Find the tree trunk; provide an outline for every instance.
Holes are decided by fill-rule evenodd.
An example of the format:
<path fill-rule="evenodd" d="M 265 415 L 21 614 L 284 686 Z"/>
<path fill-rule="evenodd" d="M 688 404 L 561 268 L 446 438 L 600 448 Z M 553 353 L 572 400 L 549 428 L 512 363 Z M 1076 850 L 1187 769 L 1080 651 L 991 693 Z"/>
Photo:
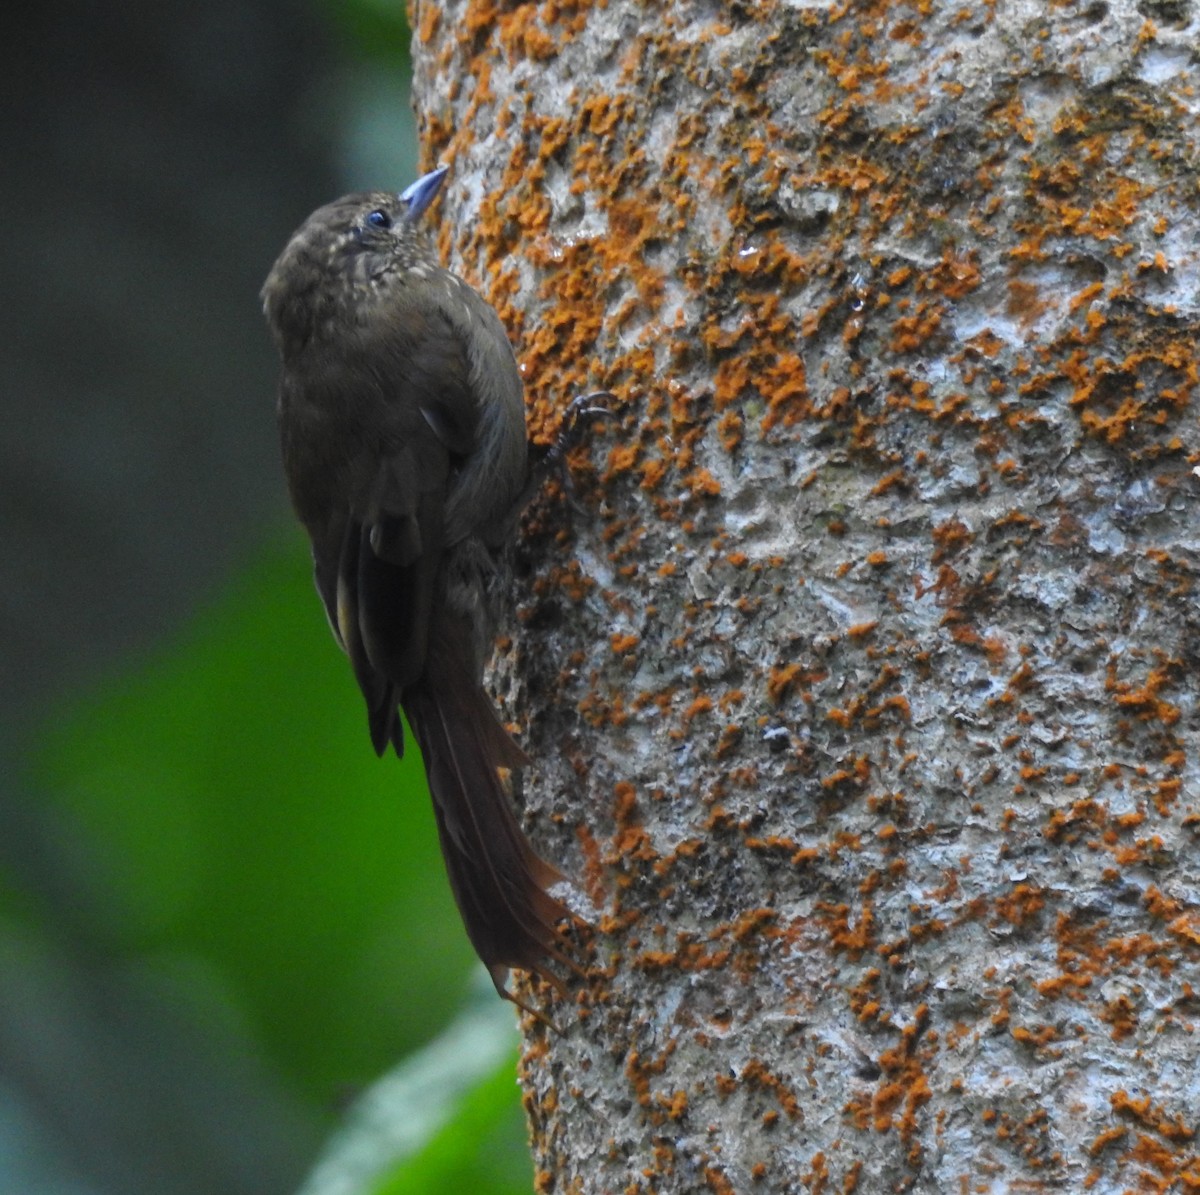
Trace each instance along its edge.
<path fill-rule="evenodd" d="M 543 502 L 526 523 L 517 619 L 496 675 L 531 757 L 524 795 L 538 847 L 589 895 L 588 983 L 573 983 L 574 1005 L 537 992 L 565 1034 L 528 1020 L 523 1076 L 542 1191 L 1199 1191 L 1200 878 L 1197 867 L 1197 420 L 1197 8 L 1188 0 L 1043 4 L 843 3 L 442 5 L 414 3 L 417 105 L 427 160 L 453 164 L 442 220 L 445 256 L 495 303 L 519 348 L 534 435 L 546 439 L 571 395 L 606 386 L 620 397 L 619 417 L 575 459 L 576 507 Z"/>

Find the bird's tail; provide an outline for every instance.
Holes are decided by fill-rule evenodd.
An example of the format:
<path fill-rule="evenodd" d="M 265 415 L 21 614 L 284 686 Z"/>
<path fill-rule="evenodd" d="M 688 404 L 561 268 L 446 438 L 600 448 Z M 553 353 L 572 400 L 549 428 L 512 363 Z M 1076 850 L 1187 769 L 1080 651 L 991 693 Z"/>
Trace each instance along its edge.
<path fill-rule="evenodd" d="M 572 917 L 566 906 L 549 894 L 548 889 L 564 877 L 536 854 L 517 821 L 500 769 L 522 767 L 529 760 L 501 726 L 485 692 L 451 651 L 436 651 L 432 642 L 429 663 L 421 680 L 403 691 L 402 703 L 424 761 L 449 880 L 469 938 L 501 995 L 519 1004 L 505 986 L 510 966 L 536 973 L 565 995 L 564 983 L 546 964 L 553 959 L 578 973 L 580 969 L 563 952 L 559 923 Z"/>

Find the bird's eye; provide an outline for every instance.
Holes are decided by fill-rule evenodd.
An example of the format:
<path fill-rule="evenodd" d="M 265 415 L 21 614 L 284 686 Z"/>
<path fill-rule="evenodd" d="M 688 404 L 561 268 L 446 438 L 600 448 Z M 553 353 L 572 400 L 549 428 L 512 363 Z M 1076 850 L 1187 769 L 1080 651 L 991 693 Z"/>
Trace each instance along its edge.
<path fill-rule="evenodd" d="M 391 218 L 387 212 L 381 209 L 377 209 L 369 213 L 366 218 L 366 223 L 373 228 L 384 230 L 391 228 L 392 224 Z"/>

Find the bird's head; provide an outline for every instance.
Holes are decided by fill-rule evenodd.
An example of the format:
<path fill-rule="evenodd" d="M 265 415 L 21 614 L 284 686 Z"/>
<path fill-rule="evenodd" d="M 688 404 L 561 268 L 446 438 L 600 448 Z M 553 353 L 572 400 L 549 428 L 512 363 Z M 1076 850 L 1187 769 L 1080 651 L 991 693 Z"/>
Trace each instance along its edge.
<path fill-rule="evenodd" d="M 283 352 L 300 347 L 330 331 L 343 331 L 370 317 L 377 303 L 402 288 L 427 278 L 438 266 L 434 248 L 418 221 L 438 193 L 448 169 L 445 165 L 423 176 L 399 194 L 381 191 L 351 193 L 314 211 L 296 231 L 273 266 L 261 292 L 265 316 Z"/>

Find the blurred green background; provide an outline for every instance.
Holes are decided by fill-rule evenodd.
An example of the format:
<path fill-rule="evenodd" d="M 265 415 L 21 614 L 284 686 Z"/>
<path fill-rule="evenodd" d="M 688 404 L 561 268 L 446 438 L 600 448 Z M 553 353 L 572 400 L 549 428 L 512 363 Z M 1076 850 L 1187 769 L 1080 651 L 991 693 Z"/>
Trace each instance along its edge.
<path fill-rule="evenodd" d="M 45 1195 L 530 1191 L 531 1175 L 515 1078 L 515 1015 L 483 983 L 448 893 L 418 761 L 374 758 L 357 692 L 312 591 L 306 545 L 286 510 L 273 430 L 274 365 L 256 291 L 287 235 L 311 209 L 345 189 L 404 186 L 417 167 L 402 4 L 291 5 L 275 0 L 193 6 L 161 0 L 117 6 L 68 1 L 18 18 L 3 44 L 1 300 L 8 317 L 0 355 L 5 434 L 0 440 L 0 715 L 0 1192 Z"/>

